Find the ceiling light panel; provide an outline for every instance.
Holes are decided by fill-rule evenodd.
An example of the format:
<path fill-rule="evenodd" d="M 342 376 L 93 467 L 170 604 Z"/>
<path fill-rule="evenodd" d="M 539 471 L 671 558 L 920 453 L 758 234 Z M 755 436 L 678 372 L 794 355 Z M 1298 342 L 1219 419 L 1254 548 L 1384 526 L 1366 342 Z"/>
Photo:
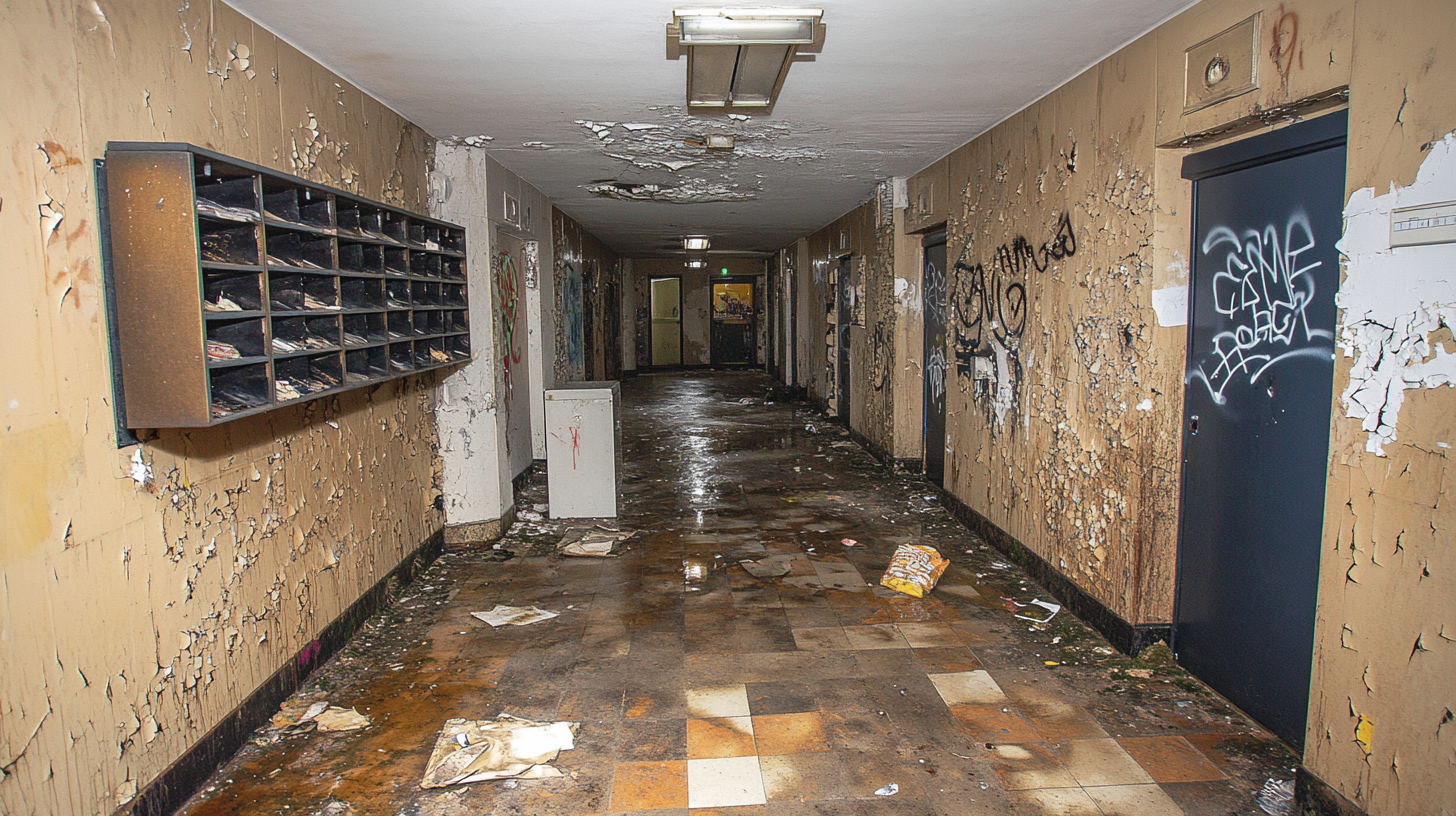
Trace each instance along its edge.
<path fill-rule="evenodd" d="M 688 53 L 688 109 L 723 113 L 738 112 L 770 113 L 792 62 L 799 53 L 821 51 L 824 38 L 821 8 L 705 8 L 674 10 L 674 20 L 667 28 L 667 58 L 677 60 L 685 49 Z"/>
<path fill-rule="evenodd" d="M 710 245 L 710 239 L 705 236 L 684 236 L 683 241 L 684 249 L 690 251 L 704 251 L 708 249 Z"/>
<path fill-rule="evenodd" d="M 736 19 L 724 17 L 690 17 L 681 18 L 680 37 L 683 45 L 716 44 L 730 44 L 737 45 L 763 43 L 794 44 L 811 44 L 813 40 L 813 18 L 806 17 L 795 19 Z"/>

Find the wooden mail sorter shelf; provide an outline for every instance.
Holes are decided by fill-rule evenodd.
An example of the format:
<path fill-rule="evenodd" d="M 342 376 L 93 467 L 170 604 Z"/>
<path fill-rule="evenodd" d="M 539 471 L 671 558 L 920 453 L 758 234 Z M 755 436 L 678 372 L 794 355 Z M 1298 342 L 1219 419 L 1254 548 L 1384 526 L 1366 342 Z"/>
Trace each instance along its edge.
<path fill-rule="evenodd" d="M 471 360 L 464 229 L 185 144 L 167 143 L 110 143 L 105 160 L 116 329 L 128 428 L 204 427 L 343 390 Z"/>

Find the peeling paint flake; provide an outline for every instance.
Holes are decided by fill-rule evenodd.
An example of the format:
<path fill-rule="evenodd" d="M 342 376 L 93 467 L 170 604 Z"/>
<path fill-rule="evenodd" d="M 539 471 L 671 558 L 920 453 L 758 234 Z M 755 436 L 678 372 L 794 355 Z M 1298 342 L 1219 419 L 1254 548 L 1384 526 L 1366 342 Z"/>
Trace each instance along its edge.
<path fill-rule="evenodd" d="M 38 207 L 40 222 L 44 243 L 48 245 L 53 235 L 65 217 L 64 206 L 49 195 L 43 193 L 44 198 L 39 202 Z"/>
<path fill-rule="evenodd" d="M 1342 312 L 1337 345 L 1354 363 L 1341 398 L 1349 418 L 1360 419 L 1367 436 L 1366 451 L 1383 457 L 1385 446 L 1395 442 L 1399 413 L 1407 390 L 1456 385 L 1456 356 L 1435 338 L 1456 327 L 1456 243 L 1392 247 L 1390 237 L 1391 212 L 1397 208 L 1456 200 L 1456 135 L 1455 131 L 1433 145 L 1413 184 L 1376 197 L 1373 187 L 1354 192 L 1345 210 L 1346 231 L 1338 246 L 1347 259 L 1347 277 L 1336 298 Z"/>

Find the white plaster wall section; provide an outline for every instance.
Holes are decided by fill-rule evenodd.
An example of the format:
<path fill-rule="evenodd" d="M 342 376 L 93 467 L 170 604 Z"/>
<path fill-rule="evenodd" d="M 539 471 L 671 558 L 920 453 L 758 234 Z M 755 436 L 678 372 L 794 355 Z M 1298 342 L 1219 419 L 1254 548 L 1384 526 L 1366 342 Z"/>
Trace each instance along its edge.
<path fill-rule="evenodd" d="M 1384 456 L 1384 447 L 1396 441 L 1399 413 L 1407 390 L 1434 388 L 1456 384 L 1456 343 L 1436 341 L 1431 335 L 1439 329 L 1456 330 L 1456 243 L 1390 247 L 1391 212 L 1397 208 L 1456 200 L 1456 131 L 1433 143 L 1412 184 L 1377 196 L 1371 187 L 1353 192 L 1345 209 L 1345 234 L 1338 246 L 1346 259 L 1346 277 L 1336 301 L 1341 310 L 1337 342 L 1346 357 L 1355 359 L 1340 398 L 1348 417 L 1360 419 L 1367 434 L 1366 451 Z"/>
<path fill-rule="evenodd" d="M 434 174 L 449 179 L 450 198 L 435 205 L 436 216 L 467 227 L 471 339 L 474 359 L 444 380 L 436 413 L 440 438 L 443 470 L 442 489 L 446 499 L 446 517 L 449 524 L 462 524 L 500 519 L 513 500 L 506 452 L 504 418 L 497 401 L 501 383 L 494 350 L 495 331 L 491 298 L 491 266 L 493 229 L 488 218 L 487 158 L 481 149 L 458 145 L 438 146 Z"/>
<path fill-rule="evenodd" d="M 1174 258 L 1166 268 L 1172 279 L 1163 286 L 1151 292 L 1151 302 L 1159 327 L 1179 327 L 1188 325 L 1188 263 L 1181 253 L 1174 251 Z"/>

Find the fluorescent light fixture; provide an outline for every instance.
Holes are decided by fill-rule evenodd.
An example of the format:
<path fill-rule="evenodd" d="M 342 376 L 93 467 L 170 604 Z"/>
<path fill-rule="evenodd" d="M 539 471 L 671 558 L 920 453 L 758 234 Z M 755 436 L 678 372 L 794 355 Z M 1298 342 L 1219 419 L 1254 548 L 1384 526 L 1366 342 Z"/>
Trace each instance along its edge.
<path fill-rule="evenodd" d="M 692 269 L 703 269 L 706 265 L 706 261 L 703 259 L 690 259 L 685 262 L 685 267 Z"/>
<path fill-rule="evenodd" d="M 801 53 L 821 51 L 825 32 L 820 8 L 676 8 L 673 21 L 667 28 L 667 58 L 677 60 L 685 48 L 689 54 L 687 106 L 697 112 L 771 111 L 790 66 Z"/>
<path fill-rule="evenodd" d="M 706 236 L 684 236 L 683 241 L 684 249 L 688 251 L 706 251 L 710 245 L 710 239 Z"/>

